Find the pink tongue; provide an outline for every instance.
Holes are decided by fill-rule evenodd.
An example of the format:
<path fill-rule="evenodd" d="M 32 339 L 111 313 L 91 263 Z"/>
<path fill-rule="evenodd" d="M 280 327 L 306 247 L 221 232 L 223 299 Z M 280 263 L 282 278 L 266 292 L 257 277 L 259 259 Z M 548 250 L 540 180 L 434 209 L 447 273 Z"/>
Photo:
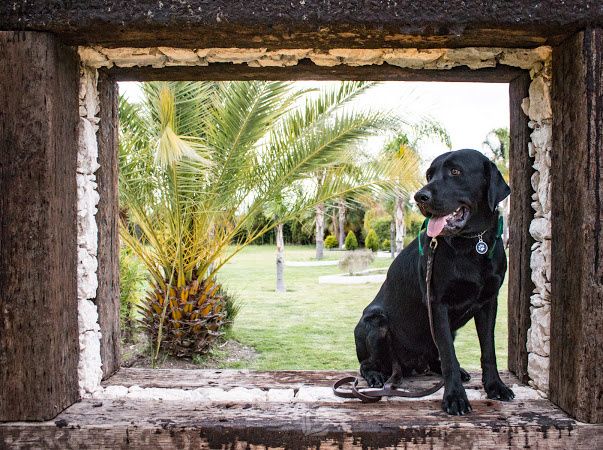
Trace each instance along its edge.
<path fill-rule="evenodd" d="M 439 235 L 442 231 L 446 223 L 446 216 L 442 216 L 444 217 L 431 218 L 428 223 L 427 232 L 428 237 L 435 237 Z"/>

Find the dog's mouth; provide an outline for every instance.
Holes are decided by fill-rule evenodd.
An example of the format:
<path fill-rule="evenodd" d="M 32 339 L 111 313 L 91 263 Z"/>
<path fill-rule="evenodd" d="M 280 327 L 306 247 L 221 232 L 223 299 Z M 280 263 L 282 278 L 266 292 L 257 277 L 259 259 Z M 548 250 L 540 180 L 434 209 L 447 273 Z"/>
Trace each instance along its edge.
<path fill-rule="evenodd" d="M 430 237 L 435 237 L 443 233 L 448 234 L 452 234 L 456 233 L 463 228 L 470 216 L 470 211 L 468 207 L 464 205 L 460 205 L 456 210 L 449 214 L 441 216 L 432 215 L 432 216 L 429 220 L 427 231 L 427 235 Z"/>

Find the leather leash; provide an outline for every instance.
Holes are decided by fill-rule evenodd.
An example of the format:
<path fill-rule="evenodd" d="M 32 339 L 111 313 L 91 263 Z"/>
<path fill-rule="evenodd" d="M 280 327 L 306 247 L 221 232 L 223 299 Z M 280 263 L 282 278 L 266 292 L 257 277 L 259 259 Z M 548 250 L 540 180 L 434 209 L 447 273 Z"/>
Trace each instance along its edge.
<path fill-rule="evenodd" d="M 382 388 L 358 387 L 359 381 L 358 377 L 354 376 L 345 377 L 337 381 L 333 386 L 333 392 L 337 397 L 346 398 L 355 398 L 360 400 L 365 403 L 369 403 L 378 402 L 383 397 L 394 397 L 417 398 L 428 396 L 440 390 L 444 385 L 443 379 L 435 385 L 429 388 L 415 392 L 405 390 L 401 390 L 394 386 L 394 383 L 401 378 L 399 364 L 395 361 L 392 374 Z M 426 298 L 431 335 L 434 343 L 437 347 L 433 323 L 431 281 L 432 275 L 434 254 L 438 244 L 437 238 L 432 238 L 429 245 L 431 250 L 427 255 L 426 272 Z M 347 389 L 340 388 L 347 384 L 351 384 L 351 388 Z"/>

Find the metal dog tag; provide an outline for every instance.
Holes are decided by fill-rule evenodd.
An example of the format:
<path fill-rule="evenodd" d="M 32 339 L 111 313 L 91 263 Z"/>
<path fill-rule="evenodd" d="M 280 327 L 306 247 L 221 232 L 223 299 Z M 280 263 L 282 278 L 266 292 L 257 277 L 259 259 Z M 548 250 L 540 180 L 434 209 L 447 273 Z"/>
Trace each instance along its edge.
<path fill-rule="evenodd" d="M 486 254 L 488 251 L 488 246 L 480 237 L 478 243 L 477 243 L 475 248 L 477 253 L 481 255 Z"/>

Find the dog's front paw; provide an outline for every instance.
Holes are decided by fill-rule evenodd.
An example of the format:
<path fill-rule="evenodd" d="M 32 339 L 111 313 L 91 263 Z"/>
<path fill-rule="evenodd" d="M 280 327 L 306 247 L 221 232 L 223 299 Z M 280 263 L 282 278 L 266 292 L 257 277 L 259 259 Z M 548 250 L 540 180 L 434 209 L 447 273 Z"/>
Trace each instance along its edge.
<path fill-rule="evenodd" d="M 379 388 L 384 386 L 385 381 L 385 377 L 382 372 L 372 370 L 368 370 L 361 373 L 361 374 L 366 381 L 369 387 Z"/>
<path fill-rule="evenodd" d="M 472 409 L 466 395 L 464 388 L 460 384 L 449 389 L 445 389 L 442 405 L 442 409 L 450 415 L 463 415 L 469 413 Z"/>
<path fill-rule="evenodd" d="M 505 401 L 511 401 L 515 396 L 514 392 L 509 388 L 499 379 L 496 379 L 491 381 L 484 383 L 484 388 L 487 394 L 487 399 L 493 399 Z"/>
<path fill-rule="evenodd" d="M 465 369 L 461 368 L 460 369 L 460 374 L 462 382 L 467 382 L 471 380 L 471 376 L 470 375 Z"/>

